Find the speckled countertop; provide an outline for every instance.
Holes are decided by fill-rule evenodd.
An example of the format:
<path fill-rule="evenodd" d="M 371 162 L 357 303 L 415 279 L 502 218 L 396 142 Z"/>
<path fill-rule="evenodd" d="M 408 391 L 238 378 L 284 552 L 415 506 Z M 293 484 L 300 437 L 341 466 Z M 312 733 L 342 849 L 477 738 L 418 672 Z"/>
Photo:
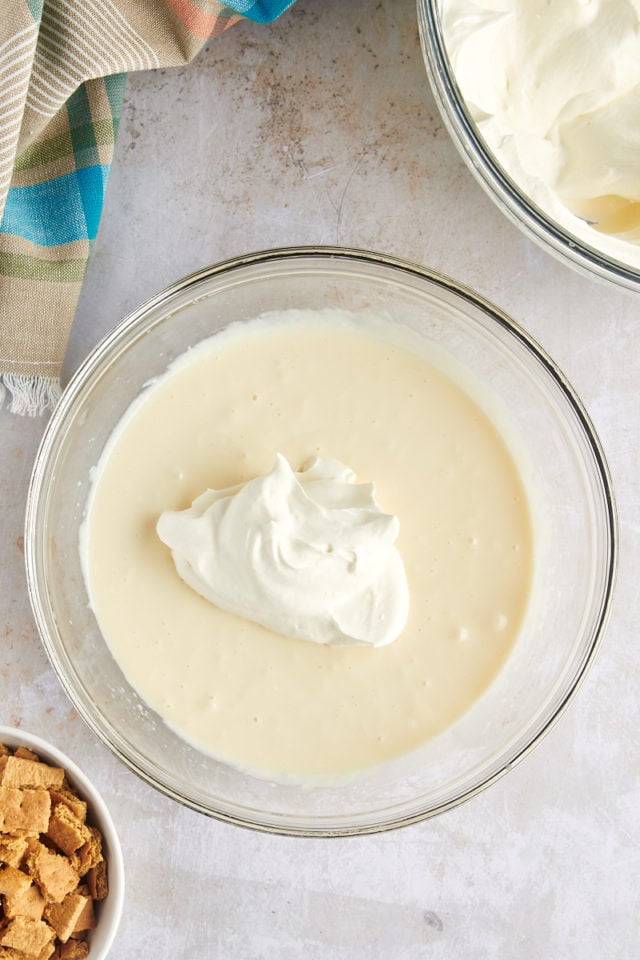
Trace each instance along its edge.
<path fill-rule="evenodd" d="M 425 78 L 412 0 L 375 4 L 357 0 L 302 0 L 272 27 L 240 23 L 185 69 L 131 76 L 105 212 L 85 285 L 65 369 L 70 373 L 91 346 L 127 311 L 183 274 L 231 255 L 277 245 L 333 243 L 373 248 L 428 264 L 474 287 L 523 323 L 559 363 L 587 406 L 606 449 L 617 495 L 621 532 L 620 570 L 613 612 L 605 643 L 585 683 L 565 717 L 528 759 L 478 798 L 429 822 L 380 836 L 334 840 L 302 840 L 267 836 L 222 824 L 181 808 L 134 777 L 83 727 L 50 669 L 30 613 L 23 568 L 22 527 L 29 472 L 45 422 L 0 414 L 2 512 L 0 721 L 24 726 L 63 747 L 98 784 L 112 810 L 123 844 L 128 881 L 124 918 L 112 952 L 114 960 L 167 957 L 176 960 L 413 960 L 419 958 L 598 960 L 637 957 L 640 928 L 640 685 L 637 635 L 640 622 L 639 451 L 640 298 L 636 295 L 580 276 L 533 245 L 500 215 L 464 167 L 442 126 Z"/>

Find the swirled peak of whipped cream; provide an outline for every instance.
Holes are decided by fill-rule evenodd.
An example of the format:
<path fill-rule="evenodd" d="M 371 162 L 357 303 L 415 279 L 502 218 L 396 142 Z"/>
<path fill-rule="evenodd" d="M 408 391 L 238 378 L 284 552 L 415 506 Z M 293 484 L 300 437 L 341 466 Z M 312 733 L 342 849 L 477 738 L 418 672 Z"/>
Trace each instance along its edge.
<path fill-rule="evenodd" d="M 354 472 L 339 462 L 318 457 L 297 473 L 279 453 L 270 472 L 237 486 L 202 493 L 187 510 L 162 512 L 157 524 L 158 536 L 171 550 L 176 570 L 185 583 L 215 605 L 285 635 L 323 644 L 384 646 L 397 638 L 407 621 L 409 599 L 404 567 L 395 543 L 399 530 L 399 519 L 382 511 L 376 501 L 373 483 L 357 484 Z"/>
<path fill-rule="evenodd" d="M 509 175 L 543 210 L 576 235 L 609 254 L 637 266 L 640 261 L 640 173 L 640 0 L 440 0 L 445 40 L 458 85 L 485 141 Z"/>

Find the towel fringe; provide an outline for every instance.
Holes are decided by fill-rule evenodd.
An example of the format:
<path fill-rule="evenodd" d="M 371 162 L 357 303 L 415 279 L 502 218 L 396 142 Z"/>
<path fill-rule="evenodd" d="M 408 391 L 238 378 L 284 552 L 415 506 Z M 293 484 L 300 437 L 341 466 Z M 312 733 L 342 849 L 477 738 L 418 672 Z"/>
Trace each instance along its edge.
<path fill-rule="evenodd" d="M 61 395 L 61 388 L 60 381 L 54 377 L 22 375 L 3 372 L 0 376 L 0 409 L 7 404 L 11 413 L 19 415 L 36 417 L 44 414 L 54 409 Z"/>

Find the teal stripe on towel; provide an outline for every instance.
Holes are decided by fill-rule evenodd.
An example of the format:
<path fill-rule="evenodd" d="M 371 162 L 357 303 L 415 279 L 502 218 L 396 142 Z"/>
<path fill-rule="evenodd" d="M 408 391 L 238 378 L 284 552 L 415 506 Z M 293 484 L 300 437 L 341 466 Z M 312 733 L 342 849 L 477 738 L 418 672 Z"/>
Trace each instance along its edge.
<path fill-rule="evenodd" d="M 94 239 L 97 232 L 109 169 L 107 165 L 94 165 L 40 184 L 10 188 L 1 226 L 3 232 L 20 236 L 34 243 L 44 246 L 52 246 L 79 240 Z"/>

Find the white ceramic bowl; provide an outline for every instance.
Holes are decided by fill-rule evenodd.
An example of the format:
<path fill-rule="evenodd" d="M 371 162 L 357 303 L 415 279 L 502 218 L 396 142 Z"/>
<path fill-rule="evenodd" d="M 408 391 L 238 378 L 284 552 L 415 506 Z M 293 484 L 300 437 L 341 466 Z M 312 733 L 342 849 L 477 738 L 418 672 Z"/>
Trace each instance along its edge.
<path fill-rule="evenodd" d="M 65 690 L 92 730 L 141 777 L 173 798 L 203 812 L 239 824 L 291 834 L 336 835 L 388 829 L 429 816 L 466 799 L 510 769 L 556 720 L 577 688 L 599 644 L 609 610 L 616 559 L 616 525 L 612 491 L 602 449 L 580 401 L 550 358 L 515 322 L 466 287 L 416 265 L 366 252 L 333 248 L 296 248 L 263 252 L 210 267 L 163 291 L 117 326 L 95 350 L 70 383 L 50 421 L 36 461 L 28 500 L 25 547 L 30 596 L 42 640 Z M 143 701 L 116 664 L 89 607 L 78 544 L 92 471 L 113 429 L 145 383 L 163 372 L 175 357 L 232 321 L 250 319 L 267 311 L 307 306 L 382 311 L 449 353 L 509 413 L 515 434 L 526 439 L 527 452 L 535 471 L 545 528 L 534 591 L 539 615 L 522 634 L 512 656 L 484 697 L 451 728 L 415 753 L 336 787 L 303 788 L 261 780 L 198 751 L 175 733 Z"/>
<path fill-rule="evenodd" d="M 12 749 L 22 746 L 32 750 L 43 761 L 65 770 L 70 785 L 88 805 L 87 820 L 98 829 L 102 836 L 104 853 L 108 871 L 109 891 L 107 897 L 96 906 L 97 923 L 88 940 L 90 949 L 89 960 L 103 960 L 107 957 L 119 925 L 123 908 L 125 884 L 122 852 L 117 833 L 107 806 L 96 788 L 73 760 L 52 744 L 35 735 L 18 728 L 0 726 L 0 742 Z"/>
<path fill-rule="evenodd" d="M 594 230 L 592 244 L 573 233 L 538 206 L 531 196 L 509 176 L 483 138 L 469 111 L 458 84 L 447 50 L 440 11 L 444 0 L 416 0 L 422 48 L 430 84 L 445 125 L 454 143 L 471 172 L 500 210 L 519 228 L 547 251 L 585 275 L 611 281 L 640 292 L 640 269 L 637 265 L 637 246 L 620 242 L 617 248 L 629 251 L 629 260 L 625 260 L 624 254 L 615 257 L 598 248 L 598 235 Z"/>

